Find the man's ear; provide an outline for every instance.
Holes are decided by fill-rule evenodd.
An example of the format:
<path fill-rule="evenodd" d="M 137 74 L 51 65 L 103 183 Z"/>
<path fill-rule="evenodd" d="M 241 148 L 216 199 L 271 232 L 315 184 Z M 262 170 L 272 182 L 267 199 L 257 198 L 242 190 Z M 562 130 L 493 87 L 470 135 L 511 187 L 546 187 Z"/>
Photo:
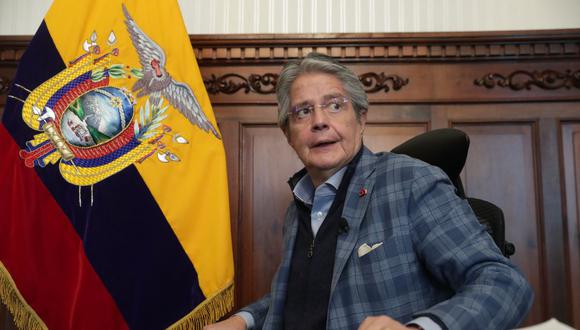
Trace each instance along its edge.
<path fill-rule="evenodd" d="M 288 143 L 288 144 L 292 144 L 291 143 L 290 135 L 288 125 L 287 123 L 284 127 L 281 127 L 282 130 L 285 136 Z"/>
<path fill-rule="evenodd" d="M 359 116 L 359 122 L 361 125 L 363 133 L 366 125 L 367 119 L 367 114 L 368 110 L 365 110 L 361 112 Z"/>

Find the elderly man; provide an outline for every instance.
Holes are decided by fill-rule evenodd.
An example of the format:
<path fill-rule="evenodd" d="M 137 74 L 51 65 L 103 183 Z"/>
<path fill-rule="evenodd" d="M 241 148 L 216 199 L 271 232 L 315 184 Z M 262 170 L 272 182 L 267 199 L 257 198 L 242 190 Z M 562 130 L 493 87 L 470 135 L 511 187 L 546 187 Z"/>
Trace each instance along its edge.
<path fill-rule="evenodd" d="M 506 329 L 515 327 L 522 321 L 531 305 L 532 293 L 528 283 L 517 269 L 504 258 L 490 237 L 476 219 L 468 204 L 456 196 L 452 185 L 442 170 L 406 156 L 389 153 L 374 154 L 362 145 L 368 107 L 367 97 L 357 75 L 327 56 L 311 53 L 304 59 L 288 63 L 281 73 L 277 88 L 279 108 L 279 123 L 289 143 L 305 166 L 289 180 L 294 198 L 285 215 L 282 261 L 272 283 L 271 292 L 259 301 L 246 307 L 230 318 L 207 328 L 322 329 Z"/>

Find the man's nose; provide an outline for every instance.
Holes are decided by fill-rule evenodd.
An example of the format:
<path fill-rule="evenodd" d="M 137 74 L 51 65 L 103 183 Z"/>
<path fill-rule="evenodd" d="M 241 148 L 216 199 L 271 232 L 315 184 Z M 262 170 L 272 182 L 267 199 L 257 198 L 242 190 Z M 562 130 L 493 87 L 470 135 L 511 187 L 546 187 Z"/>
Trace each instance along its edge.
<path fill-rule="evenodd" d="M 312 130 L 319 130 L 323 129 L 328 128 L 328 118 L 327 114 L 325 110 L 318 106 L 316 106 L 313 110 L 313 112 L 311 116 L 311 124 Z"/>

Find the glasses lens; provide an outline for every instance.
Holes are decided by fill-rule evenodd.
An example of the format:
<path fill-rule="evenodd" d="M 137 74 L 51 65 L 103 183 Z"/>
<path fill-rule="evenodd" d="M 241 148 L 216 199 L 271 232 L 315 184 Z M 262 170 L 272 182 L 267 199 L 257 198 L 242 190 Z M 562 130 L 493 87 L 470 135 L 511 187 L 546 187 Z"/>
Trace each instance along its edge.
<path fill-rule="evenodd" d="M 334 98 L 329 101 L 326 105 L 322 107 L 329 112 L 334 113 L 340 112 L 344 107 L 344 105 L 348 100 L 347 98 L 343 97 L 339 98 Z"/>
<path fill-rule="evenodd" d="M 309 118 L 313 110 L 313 106 L 309 105 L 305 105 L 303 106 L 296 106 L 292 112 L 292 114 L 296 120 L 303 120 Z"/>
<path fill-rule="evenodd" d="M 322 110 L 331 113 L 337 113 L 343 110 L 346 104 L 350 100 L 346 97 L 337 97 L 330 99 L 327 103 L 318 105 Z M 294 107 L 291 111 L 291 116 L 297 121 L 301 121 L 308 120 L 311 116 L 315 109 L 316 105 L 309 105 L 307 104 Z"/>

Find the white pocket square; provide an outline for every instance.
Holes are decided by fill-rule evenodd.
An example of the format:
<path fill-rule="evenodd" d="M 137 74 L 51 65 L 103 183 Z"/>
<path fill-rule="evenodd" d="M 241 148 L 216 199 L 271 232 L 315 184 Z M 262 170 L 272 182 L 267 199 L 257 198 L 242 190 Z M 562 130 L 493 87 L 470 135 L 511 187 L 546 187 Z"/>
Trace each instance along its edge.
<path fill-rule="evenodd" d="M 371 246 L 365 243 L 361 245 L 358 249 L 358 256 L 359 258 L 367 254 L 377 248 L 384 244 L 382 243 L 384 242 L 379 242 L 381 243 L 377 243 Z"/>

